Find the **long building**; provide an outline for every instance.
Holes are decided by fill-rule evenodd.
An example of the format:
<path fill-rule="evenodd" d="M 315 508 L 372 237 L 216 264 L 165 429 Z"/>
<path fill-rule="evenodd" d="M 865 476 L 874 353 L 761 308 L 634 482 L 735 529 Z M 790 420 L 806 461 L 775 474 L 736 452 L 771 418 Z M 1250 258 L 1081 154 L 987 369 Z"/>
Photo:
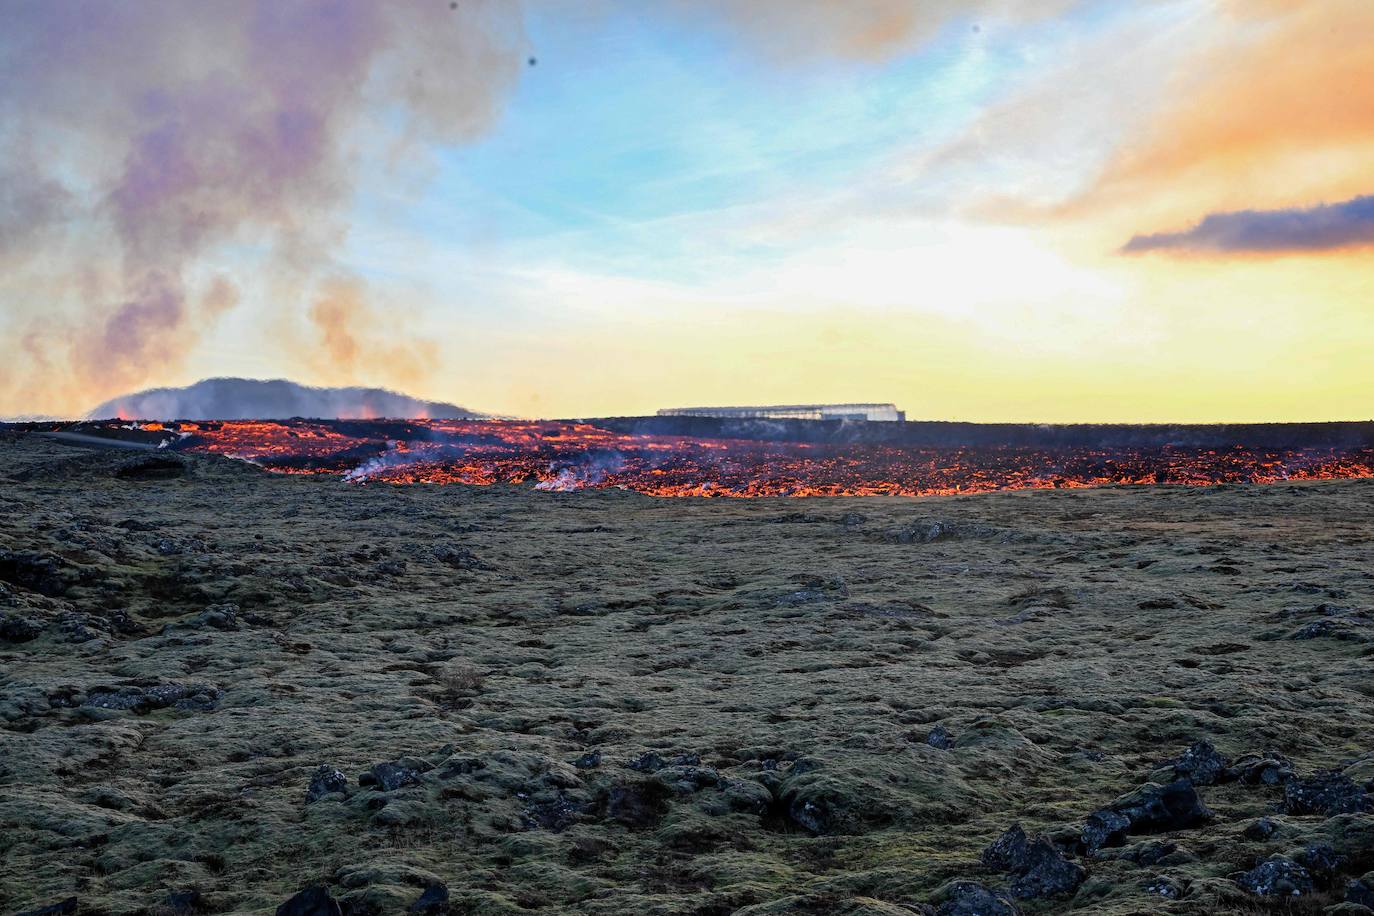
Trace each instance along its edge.
<path fill-rule="evenodd" d="M 821 404 L 758 406 L 669 408 L 656 411 L 659 416 L 687 416 L 729 418 L 832 420 L 905 421 L 905 412 L 890 403 L 851 403 L 847 404 Z"/>

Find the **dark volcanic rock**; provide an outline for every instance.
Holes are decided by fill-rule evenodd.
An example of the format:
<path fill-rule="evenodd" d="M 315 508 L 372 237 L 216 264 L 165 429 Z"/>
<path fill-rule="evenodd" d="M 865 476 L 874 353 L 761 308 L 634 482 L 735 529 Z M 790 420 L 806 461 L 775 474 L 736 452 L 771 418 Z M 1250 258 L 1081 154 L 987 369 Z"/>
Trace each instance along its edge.
<path fill-rule="evenodd" d="M 1020 916 L 1021 910 L 1009 899 L 1001 894 L 975 882 L 957 882 L 950 886 L 946 899 L 933 911 L 938 916 Z"/>
<path fill-rule="evenodd" d="M 436 916 L 448 912 L 449 902 L 449 892 L 446 886 L 442 884 L 434 884 L 427 887 L 420 896 L 408 909 L 409 913 L 420 914 L 424 916 Z"/>
<path fill-rule="evenodd" d="M 559 792 L 555 797 L 543 801 L 533 802 L 525 809 L 524 820 L 526 827 L 546 829 L 556 833 L 561 832 L 576 823 L 586 806 Z"/>
<path fill-rule="evenodd" d="M 1114 802 L 1104 810 L 1124 816 L 1129 822 L 1128 833 L 1135 834 L 1177 830 L 1196 826 L 1211 818 L 1211 812 L 1205 807 L 1192 784 L 1184 779 L 1165 785 L 1148 783 L 1135 791 Z"/>
<path fill-rule="evenodd" d="M 955 745 L 955 736 L 942 725 L 937 724 L 929 733 L 924 740 L 926 744 L 937 749 L 946 750 L 953 748 Z"/>
<path fill-rule="evenodd" d="M 49 597 L 58 597 L 67 591 L 71 578 L 65 561 L 53 554 L 22 552 L 0 549 L 0 579 Z"/>
<path fill-rule="evenodd" d="M 667 800 L 668 790 L 657 782 L 645 780 L 640 782 L 626 782 L 612 786 L 607 794 L 605 808 L 607 816 L 633 829 L 645 829 L 655 826 L 668 810 Z"/>
<path fill-rule="evenodd" d="M 1298 815 L 1313 814 L 1328 816 L 1374 810 L 1374 796 L 1339 772 L 1318 773 L 1304 779 L 1292 779 L 1285 784 L 1283 807 L 1285 813 Z"/>
<path fill-rule="evenodd" d="M 1015 824 L 982 851 L 981 860 L 986 866 L 1002 871 L 1017 871 L 1023 867 L 1029 847 L 1029 840 L 1020 824 Z"/>
<path fill-rule="evenodd" d="M 276 910 L 276 916 L 343 916 L 340 905 L 323 886 L 312 885 L 302 890 L 282 904 Z"/>
<path fill-rule="evenodd" d="M 1209 786 L 1221 781 L 1227 773 L 1227 759 L 1220 755 L 1210 742 L 1204 740 L 1194 744 L 1178 758 L 1174 765 L 1175 778 L 1187 781 L 1196 786 Z"/>
<path fill-rule="evenodd" d="M 1374 872 L 1370 872 L 1359 879 L 1353 880 L 1346 886 L 1345 901 L 1374 909 Z"/>
<path fill-rule="evenodd" d="M 1023 899 L 1033 899 L 1071 894 L 1086 878 L 1086 871 L 1080 866 L 1066 859 L 1055 846 L 1044 837 L 1039 837 L 1029 846 L 1017 876 L 1009 887 L 1013 896 Z"/>
<path fill-rule="evenodd" d="M 1345 863 L 1345 859 L 1332 847 L 1326 844 L 1310 844 L 1295 856 L 1296 861 L 1309 871 L 1316 883 L 1324 887 L 1330 886 L 1339 868 Z"/>
<path fill-rule="evenodd" d="M 483 561 L 468 548 L 441 545 L 433 548 L 431 554 L 438 562 L 456 569 L 489 571 L 495 568 L 492 565 Z"/>
<path fill-rule="evenodd" d="M 121 479 L 133 480 L 168 479 L 187 476 L 188 464 L 185 458 L 173 452 L 159 451 L 135 455 L 119 462 L 115 467 L 114 476 Z"/>
<path fill-rule="evenodd" d="M 346 792 L 347 786 L 347 777 L 339 770 L 327 764 L 321 764 L 313 774 L 307 790 L 305 800 L 306 804 L 310 804 L 330 794 Z"/>
<path fill-rule="evenodd" d="M 599 750 L 594 750 L 585 753 L 572 762 L 576 768 L 583 769 L 596 768 L 601 764 L 602 756 Z"/>
<path fill-rule="evenodd" d="M 1094 852 L 1100 848 L 1121 845 L 1128 835 L 1131 827 L 1131 821 L 1126 815 L 1112 810 L 1101 810 L 1089 816 L 1080 833 L 1081 844 L 1088 853 Z"/>
<path fill-rule="evenodd" d="M 80 904 L 77 897 L 70 897 L 56 903 L 38 909 L 21 912 L 16 916 L 63 916 L 76 913 Z"/>
<path fill-rule="evenodd" d="M 22 643 L 34 640 L 43 632 L 44 626 L 40 621 L 15 615 L 0 615 L 0 640 L 13 643 Z"/>
<path fill-rule="evenodd" d="M 379 788 L 384 791 L 392 791 L 405 786 L 420 784 L 420 769 L 405 764 L 399 761 L 385 762 L 373 765 L 369 771 L 359 776 L 358 781 L 360 786 Z"/>
<path fill-rule="evenodd" d="M 1242 889 L 1254 895 L 1284 897 L 1298 896 L 1313 893 L 1314 886 L 1311 876 L 1302 866 L 1285 856 L 1275 855 L 1261 863 L 1240 877 L 1237 882 Z"/>
<path fill-rule="evenodd" d="M 97 708 L 132 711 L 140 714 L 169 707 L 187 710 L 210 711 L 216 708 L 220 697 L 220 690 L 210 685 L 169 683 L 147 687 L 94 688 L 88 691 L 83 705 Z"/>
<path fill-rule="evenodd" d="M 1247 754 L 1237 759 L 1231 768 L 1231 774 L 1234 779 L 1246 785 L 1280 785 L 1294 776 L 1293 764 L 1283 755 L 1271 751 L 1267 751 L 1262 754 Z"/>
<path fill-rule="evenodd" d="M 1270 838 L 1278 832 L 1279 824 L 1270 818 L 1262 817 L 1246 827 L 1242 835 L 1248 839 L 1262 841 Z"/>

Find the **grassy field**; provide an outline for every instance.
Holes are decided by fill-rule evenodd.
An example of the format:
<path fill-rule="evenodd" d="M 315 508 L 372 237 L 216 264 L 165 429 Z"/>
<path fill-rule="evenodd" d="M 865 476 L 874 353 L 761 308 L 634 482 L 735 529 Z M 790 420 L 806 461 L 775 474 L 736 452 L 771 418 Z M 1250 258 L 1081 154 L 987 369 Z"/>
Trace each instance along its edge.
<path fill-rule="evenodd" d="M 958 912 L 952 881 L 1005 889 L 1013 878 L 980 861 L 980 852 L 1014 823 L 1052 838 L 1087 875 L 1069 894 L 1016 902 L 1027 913 L 1369 912 L 1344 900 L 1348 883 L 1374 866 L 1374 813 L 1362 809 L 1374 764 L 1374 482 L 1030 492 L 934 499 L 662 500 L 622 492 L 542 493 L 507 487 L 349 485 L 334 479 L 266 475 L 240 462 L 88 451 L 30 436 L 6 437 L 0 454 L 0 910 L 17 913 L 76 897 L 76 913 L 270 912 L 309 883 L 321 883 L 351 913 L 404 913 L 429 888 L 436 913 L 728 914 Z M 1204 739 L 1234 763 L 1246 753 L 1284 754 L 1297 778 L 1336 768 L 1357 788 L 1348 811 L 1299 812 L 1282 782 L 1199 784 L 1210 818 L 1091 852 L 1071 849 L 1085 818 L 1141 785 L 1175 778 L 1171 758 Z M 1314 888 L 1293 898 L 1249 894 L 1236 879 L 1272 853 L 1307 862 Z M 1339 861 L 1323 873 L 1306 849 L 1327 844 Z"/>

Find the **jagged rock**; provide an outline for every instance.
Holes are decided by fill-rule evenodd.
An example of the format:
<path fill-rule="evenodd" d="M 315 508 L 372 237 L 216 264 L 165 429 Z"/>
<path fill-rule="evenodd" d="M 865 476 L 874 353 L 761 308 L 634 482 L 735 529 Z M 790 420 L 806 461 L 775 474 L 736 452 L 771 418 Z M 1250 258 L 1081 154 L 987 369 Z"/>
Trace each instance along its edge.
<path fill-rule="evenodd" d="M 1271 751 L 1267 751 L 1262 754 L 1246 754 L 1236 760 L 1231 768 L 1232 777 L 1243 784 L 1250 785 L 1280 785 L 1294 776 L 1293 764 L 1283 755 Z"/>
<path fill-rule="evenodd" d="M 1020 824 L 1015 824 L 981 852 L 981 860 L 986 866 L 1002 871 L 1017 871 L 1023 866 L 1029 847 L 1029 840 Z"/>
<path fill-rule="evenodd" d="M 446 886 L 442 884 L 432 884 L 425 888 L 421 896 L 409 907 L 408 912 L 425 916 L 438 916 L 448 912 L 449 902 L 449 892 Z"/>
<path fill-rule="evenodd" d="M 166 479 L 186 476 L 188 469 L 188 463 L 184 458 L 173 452 L 160 451 L 135 455 L 119 462 L 115 467 L 114 474 L 116 478 L 130 480 Z"/>
<path fill-rule="evenodd" d="M 1057 848 L 1044 837 L 1038 837 L 1028 848 L 1018 875 L 1010 885 L 1011 895 L 1021 899 L 1034 899 L 1071 894 L 1086 878 L 1086 871 L 1080 866 L 1066 859 Z"/>
<path fill-rule="evenodd" d="M 358 781 L 360 786 L 372 787 L 387 791 L 392 791 L 410 785 L 420 784 L 420 769 L 399 761 L 381 763 L 373 765 L 369 771 L 359 776 Z"/>
<path fill-rule="evenodd" d="M 53 904 L 36 909 L 18 913 L 17 916 L 64 916 L 76 913 L 79 906 L 78 898 L 73 896 Z"/>
<path fill-rule="evenodd" d="M 668 790 L 658 783 L 650 780 L 637 782 L 625 782 L 612 786 L 607 795 L 605 807 L 606 815 L 632 829 L 645 829 L 655 826 L 667 811 Z"/>
<path fill-rule="evenodd" d="M 1177 830 L 1197 826 L 1211 817 L 1211 812 L 1205 807 L 1192 784 L 1184 779 L 1164 785 L 1148 783 L 1114 802 L 1098 813 L 1111 812 L 1124 816 L 1128 821 L 1127 833 L 1135 834 Z"/>
<path fill-rule="evenodd" d="M 1180 899 L 1186 892 L 1186 886 L 1177 881 L 1165 876 L 1160 876 L 1146 883 L 1143 888 L 1146 893 L 1165 899 L 1172 900 Z"/>
<path fill-rule="evenodd" d="M 1370 872 L 1358 879 L 1353 880 L 1346 886 L 1345 900 L 1350 903 L 1357 904 L 1374 910 L 1374 872 Z"/>
<path fill-rule="evenodd" d="M 1270 818 L 1262 817 L 1249 825 L 1244 829 L 1243 834 L 1247 839 L 1262 841 L 1271 838 L 1279 829 L 1279 824 Z"/>
<path fill-rule="evenodd" d="M 83 706 L 116 710 L 127 710 L 141 714 L 169 707 L 198 711 L 211 711 L 217 707 L 221 692 L 211 685 L 168 683 L 149 687 L 94 688 L 87 692 Z"/>
<path fill-rule="evenodd" d="M 1330 844 L 1309 844 L 1294 858 L 1297 862 L 1307 869 L 1317 883 L 1327 887 L 1334 878 L 1337 871 L 1346 861 Z"/>
<path fill-rule="evenodd" d="M 330 794 L 346 792 L 347 786 L 347 777 L 339 770 L 327 764 L 321 764 L 313 774 L 306 793 L 305 803 L 310 804 Z"/>
<path fill-rule="evenodd" d="M 1007 897 L 978 883 L 961 881 L 955 883 L 948 888 L 946 899 L 933 911 L 938 916 L 1020 916 L 1021 910 Z"/>
<path fill-rule="evenodd" d="M 276 909 L 276 916 L 342 916 L 341 906 L 329 893 L 325 887 L 318 885 L 312 885 L 305 888 L 290 898 Z"/>
<path fill-rule="evenodd" d="M 41 621 L 15 615 L 0 615 L 0 640 L 13 643 L 22 643 L 32 641 L 42 634 L 44 627 Z"/>
<path fill-rule="evenodd" d="M 1227 773 L 1227 760 L 1214 747 L 1210 742 L 1204 740 L 1197 742 L 1187 749 L 1177 760 L 1174 765 L 1175 779 L 1186 780 L 1195 786 L 1209 786 L 1221 781 Z"/>
<path fill-rule="evenodd" d="M 955 745 L 955 736 L 942 725 L 937 724 L 928 734 L 925 739 L 926 744 L 937 749 L 946 750 L 953 748 Z"/>
<path fill-rule="evenodd" d="M 679 754 L 665 760 L 656 752 L 648 751 L 626 764 L 630 769 L 647 773 L 652 773 L 669 766 L 695 766 L 700 764 L 700 755 L 693 753 Z"/>
<path fill-rule="evenodd" d="M 599 750 L 593 750 L 585 753 L 572 762 L 575 767 L 581 769 L 595 768 L 599 766 L 602 760 L 602 756 Z"/>
<path fill-rule="evenodd" d="M 719 772 L 713 768 L 696 766 L 674 766 L 663 767 L 655 773 L 653 778 L 674 794 L 679 795 L 689 795 L 717 785 L 722 781 Z"/>
<path fill-rule="evenodd" d="M 1374 810 L 1374 795 L 1336 770 L 1316 774 L 1303 779 L 1292 779 L 1285 784 L 1283 810 L 1290 815 L 1314 814 L 1328 816 Z"/>
<path fill-rule="evenodd" d="M 525 825 L 530 828 L 540 828 L 559 833 L 576 823 L 585 808 L 583 804 L 560 792 L 552 798 L 527 805 L 524 815 Z"/>
<path fill-rule="evenodd" d="M 1312 878 L 1308 871 L 1296 862 L 1285 856 L 1275 855 L 1256 866 L 1237 880 L 1238 885 L 1247 892 L 1259 896 L 1289 897 L 1310 894 L 1314 889 Z"/>
<path fill-rule="evenodd" d="M 0 548 L 0 579 L 49 597 L 57 597 L 67 592 L 70 578 L 65 561 L 53 554 L 26 552 L 17 552 Z"/>
<path fill-rule="evenodd" d="M 1110 810 L 1101 810 L 1089 816 L 1080 832 L 1080 841 L 1085 851 L 1090 854 L 1101 848 L 1120 845 L 1124 842 L 1131 828 L 1131 819 L 1124 814 Z"/>

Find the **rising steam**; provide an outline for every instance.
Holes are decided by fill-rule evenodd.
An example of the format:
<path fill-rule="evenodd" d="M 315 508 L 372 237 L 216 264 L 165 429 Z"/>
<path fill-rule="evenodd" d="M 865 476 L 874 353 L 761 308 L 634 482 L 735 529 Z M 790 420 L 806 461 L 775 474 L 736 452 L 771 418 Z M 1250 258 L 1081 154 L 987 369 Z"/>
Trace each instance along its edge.
<path fill-rule="evenodd" d="M 42 297 L 25 312 L 47 316 L 14 329 L 27 357 L 15 373 L 0 376 L 0 396 L 64 406 L 135 385 L 166 369 L 238 301 L 242 275 L 291 291 L 309 290 L 331 277 L 322 301 L 336 300 L 342 282 L 332 253 L 349 227 L 346 213 L 365 161 L 397 161 L 416 146 L 467 141 L 487 127 L 523 62 L 521 19 L 515 0 L 396 0 L 247 0 L 231 3 L 187 3 L 180 0 L 86 3 L 17 0 L 6 4 L 0 63 L 0 259 L 9 296 Z M 329 316 L 333 343 L 351 336 L 342 323 L 367 311 L 356 301 Z M 353 366 L 375 357 L 354 338 Z M 209 263 L 234 265 L 236 277 L 206 272 Z"/>

